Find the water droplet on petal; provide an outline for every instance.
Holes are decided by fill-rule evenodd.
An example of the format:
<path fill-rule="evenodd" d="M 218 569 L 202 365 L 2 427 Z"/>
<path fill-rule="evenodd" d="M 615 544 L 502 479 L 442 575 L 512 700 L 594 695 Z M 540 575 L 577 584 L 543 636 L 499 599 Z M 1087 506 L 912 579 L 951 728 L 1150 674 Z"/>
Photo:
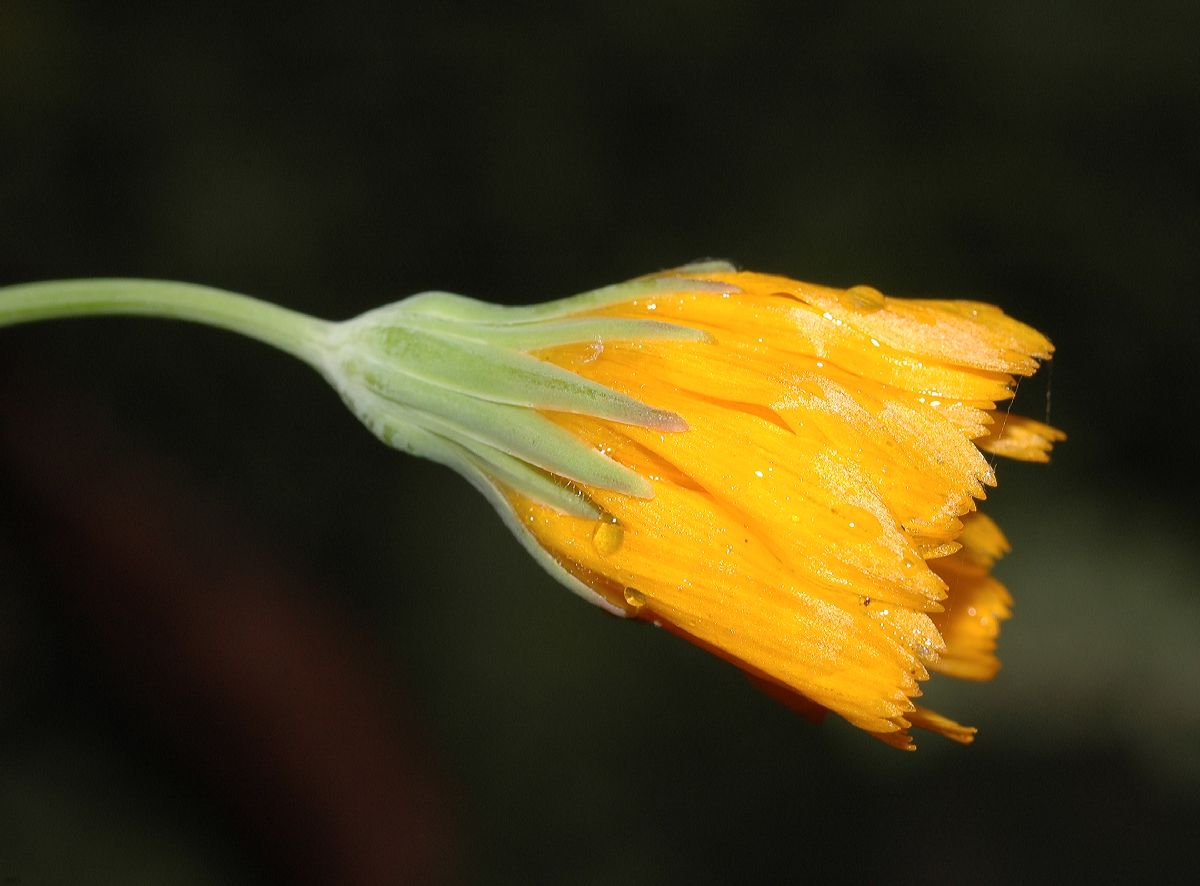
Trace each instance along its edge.
<path fill-rule="evenodd" d="M 873 312 L 882 309 L 885 303 L 885 297 L 875 288 L 863 285 L 858 285 L 848 288 L 841 296 L 841 300 L 847 307 L 860 312 Z"/>
<path fill-rule="evenodd" d="M 614 555 L 621 547 L 624 537 L 624 530 L 614 517 L 606 515 L 597 522 L 592 534 L 592 543 L 597 552 L 606 557 Z"/>
<path fill-rule="evenodd" d="M 644 594 L 635 588 L 627 587 L 624 591 L 623 595 L 627 604 L 635 609 L 639 609 L 646 604 L 646 599 Z"/>

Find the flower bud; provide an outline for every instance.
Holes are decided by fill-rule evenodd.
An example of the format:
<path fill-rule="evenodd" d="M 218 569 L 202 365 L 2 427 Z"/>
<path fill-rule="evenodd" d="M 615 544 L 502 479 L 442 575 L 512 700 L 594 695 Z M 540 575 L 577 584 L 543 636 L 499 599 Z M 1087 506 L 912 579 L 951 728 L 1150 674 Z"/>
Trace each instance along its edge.
<path fill-rule="evenodd" d="M 892 745 L 912 749 L 912 725 L 970 742 L 974 730 L 913 704 L 932 671 L 985 680 L 999 667 L 994 641 L 1012 600 L 988 570 L 1007 545 L 998 528 L 974 509 L 996 476 L 983 451 L 1039 462 L 1062 435 L 1055 428 L 1007 414 L 1017 377 L 1032 374 L 1053 349 L 1045 337 L 988 305 L 961 301 L 900 300 L 863 286 L 840 290 L 711 265 L 687 268 L 543 305 L 507 308 L 429 292 L 339 326 L 329 375 L 355 412 L 385 441 L 456 467 L 487 495 L 523 543 L 557 579 L 607 610 L 662 626 L 735 663 L 772 694 L 807 712 L 833 711 Z"/>

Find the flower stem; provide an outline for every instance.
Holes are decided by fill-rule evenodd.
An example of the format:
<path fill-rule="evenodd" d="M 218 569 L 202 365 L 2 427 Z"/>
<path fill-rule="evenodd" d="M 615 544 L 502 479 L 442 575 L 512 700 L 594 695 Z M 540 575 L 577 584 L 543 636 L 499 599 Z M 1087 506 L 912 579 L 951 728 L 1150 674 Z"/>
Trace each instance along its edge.
<path fill-rule="evenodd" d="M 42 282 L 0 287 L 0 327 L 49 319 L 107 315 L 137 315 L 186 320 L 234 331 L 276 347 L 317 368 L 321 368 L 329 322 L 244 295 L 204 286 L 160 280 L 96 278 Z"/>

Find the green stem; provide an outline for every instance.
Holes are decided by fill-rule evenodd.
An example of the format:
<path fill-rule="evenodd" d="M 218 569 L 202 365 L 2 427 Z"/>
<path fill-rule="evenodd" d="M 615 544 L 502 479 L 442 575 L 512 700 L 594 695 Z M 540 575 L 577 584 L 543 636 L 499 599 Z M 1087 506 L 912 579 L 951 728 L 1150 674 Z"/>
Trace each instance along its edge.
<path fill-rule="evenodd" d="M 98 278 L 42 282 L 0 287 L 0 327 L 49 319 L 106 315 L 137 315 L 186 320 L 234 331 L 274 346 L 320 369 L 329 322 L 243 295 L 209 287 L 177 282 L 139 279 L 102 279 Z"/>

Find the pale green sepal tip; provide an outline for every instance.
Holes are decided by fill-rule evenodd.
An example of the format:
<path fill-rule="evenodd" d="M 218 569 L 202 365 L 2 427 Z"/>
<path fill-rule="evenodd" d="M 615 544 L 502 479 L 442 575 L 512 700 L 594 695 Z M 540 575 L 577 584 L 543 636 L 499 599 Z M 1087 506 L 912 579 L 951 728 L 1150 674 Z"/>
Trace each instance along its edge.
<path fill-rule="evenodd" d="M 565 515 L 582 519 L 597 520 L 602 516 L 602 511 L 580 492 L 565 485 L 526 462 L 477 441 L 464 442 L 429 431 L 429 437 L 458 457 L 454 466 L 461 474 L 470 466 L 530 499 Z"/>
<path fill-rule="evenodd" d="M 674 274 L 733 273 L 738 271 L 737 266 L 727 260 L 715 259 L 707 259 L 688 263 L 677 267 L 665 273 Z"/>
<path fill-rule="evenodd" d="M 489 501 L 517 540 L 544 570 L 565 587 L 586 601 L 618 616 L 627 617 L 628 613 L 606 599 L 569 572 L 543 548 L 526 526 L 520 521 L 493 477 L 465 454 L 463 448 L 435 434 L 414 426 L 400 424 L 385 428 L 382 424 L 366 422 L 371 430 L 385 443 L 450 467 L 457 471 Z M 355 412 L 360 412 L 354 403 L 349 403 Z"/>
<path fill-rule="evenodd" d="M 502 520 L 526 550 L 548 574 L 568 589 L 586 601 L 612 614 L 623 618 L 629 615 L 627 611 L 609 601 L 564 568 L 549 552 L 544 549 L 533 534 L 519 519 L 494 481 L 482 473 L 473 472 L 466 475 L 468 479 L 495 508 Z"/>
<path fill-rule="evenodd" d="M 690 292 L 725 292 L 740 291 L 736 285 L 718 281 L 709 281 L 667 276 L 654 276 L 627 281 L 554 301 L 532 305 L 512 306 L 497 305 L 446 292 L 429 292 L 417 294 L 400 303 L 409 310 L 431 316 L 464 322 L 482 322 L 498 324 L 523 324 L 555 319 L 655 295 Z"/>
<path fill-rule="evenodd" d="M 615 342 L 639 340 L 669 340 L 706 343 L 714 341 L 714 337 L 706 331 L 688 326 L 655 320 L 607 317 L 586 317 L 547 321 L 535 324 L 462 323 L 406 312 L 398 318 L 407 328 L 427 330 L 451 337 L 483 342 L 513 350 L 526 352 L 570 344 Z"/>
<path fill-rule="evenodd" d="M 413 424 L 441 428 L 490 445 L 567 479 L 641 498 L 650 498 L 654 495 L 648 482 L 636 472 L 603 455 L 545 417 L 530 409 L 483 400 L 437 387 L 386 364 L 360 356 L 340 365 L 347 381 L 355 383 L 383 401 L 372 404 L 375 409 L 404 409 L 416 411 L 408 421 Z"/>
<path fill-rule="evenodd" d="M 500 480 L 527 497 L 567 515 L 588 519 L 599 519 L 601 510 L 578 491 L 561 484 L 528 463 L 478 441 L 464 438 L 447 428 L 432 429 L 414 424 L 412 415 L 369 392 L 359 392 L 357 396 L 345 396 L 347 404 L 371 432 L 386 445 L 449 466 L 461 473 L 469 468 L 493 474 Z"/>
<path fill-rule="evenodd" d="M 524 473 L 511 473 L 511 485 L 560 511 L 577 516 L 598 517 L 600 513 L 581 496 L 556 484 L 544 471 L 551 471 L 564 478 L 640 498 L 653 498 L 653 490 L 642 476 L 595 450 L 588 448 L 573 436 L 552 425 L 555 431 L 554 440 L 570 451 L 554 462 L 563 466 L 557 469 L 545 468 L 532 456 L 521 456 L 520 452 L 512 453 L 496 447 L 434 416 L 419 417 L 438 433 L 451 439 L 486 462 L 495 463 L 493 456 L 510 459 L 505 470 L 515 472 L 517 465 L 525 467 Z"/>
<path fill-rule="evenodd" d="M 450 390 L 498 403 L 588 415 L 662 431 L 682 431 L 687 427 L 676 413 L 653 408 L 625 395 L 534 357 L 481 342 L 448 337 L 434 332 L 392 326 L 380 329 L 372 328 L 364 332 L 391 364 L 411 376 Z"/>
<path fill-rule="evenodd" d="M 556 482 L 554 478 L 525 462 L 496 449 L 476 443 L 469 449 L 464 448 L 464 457 L 472 461 L 476 467 L 528 498 L 568 516 L 597 521 L 602 515 L 601 510 L 579 491 Z"/>

